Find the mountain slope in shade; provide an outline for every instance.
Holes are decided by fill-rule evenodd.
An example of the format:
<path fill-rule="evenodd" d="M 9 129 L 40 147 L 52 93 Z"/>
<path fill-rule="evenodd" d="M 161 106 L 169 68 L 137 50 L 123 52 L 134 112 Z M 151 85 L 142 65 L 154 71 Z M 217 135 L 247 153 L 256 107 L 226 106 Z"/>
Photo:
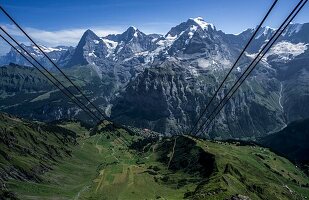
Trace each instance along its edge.
<path fill-rule="evenodd" d="M 294 162 L 300 165 L 306 165 L 308 175 L 309 157 L 309 119 L 303 119 L 305 120 L 296 121 L 290 124 L 282 130 L 269 136 L 260 139 L 259 143 L 273 150 L 273 151 L 285 156 Z"/>

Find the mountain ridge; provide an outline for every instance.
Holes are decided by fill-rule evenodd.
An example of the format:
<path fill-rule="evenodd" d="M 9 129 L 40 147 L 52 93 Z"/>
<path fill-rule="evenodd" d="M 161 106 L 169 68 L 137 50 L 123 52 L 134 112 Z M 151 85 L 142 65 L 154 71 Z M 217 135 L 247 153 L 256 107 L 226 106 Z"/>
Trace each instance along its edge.
<path fill-rule="evenodd" d="M 122 55 L 122 59 L 127 57 L 127 52 L 126 46 L 119 46 L 119 42 L 120 43 L 125 41 L 128 42 L 129 38 L 124 38 L 131 36 L 131 40 L 136 33 L 138 37 L 143 36 L 149 36 L 148 45 L 144 50 L 149 51 L 155 51 L 155 46 L 158 47 L 158 42 L 163 42 L 158 39 L 163 38 L 158 34 L 149 34 L 147 35 L 131 25 L 126 31 L 120 34 L 113 34 L 102 37 L 98 36 L 92 31 L 90 29 L 86 30 L 81 38 L 79 43 L 82 42 L 84 36 L 90 31 L 97 41 L 103 41 L 102 47 L 98 48 L 102 51 L 100 56 L 106 57 L 107 56 L 106 52 L 108 48 L 108 44 L 105 43 L 104 40 L 109 40 L 114 43 L 116 42 L 118 47 L 114 47 L 115 51 L 112 54 L 119 53 L 122 49 L 126 55 Z M 164 43 L 170 39 L 167 38 L 172 38 L 177 35 L 179 36 L 184 30 L 177 31 L 176 29 L 187 29 L 191 26 L 195 26 L 202 29 L 209 31 L 207 27 L 210 27 L 210 31 L 211 30 L 217 31 L 214 25 L 206 22 L 200 17 L 195 18 L 190 18 L 186 21 L 172 28 L 164 37 Z M 68 51 L 72 51 L 72 47 L 63 47 L 68 49 L 57 57 L 53 56 L 53 60 L 57 60 L 57 62 L 63 66 L 69 66 L 89 64 L 94 63 L 84 58 L 79 49 L 79 56 L 75 56 L 68 62 L 62 61 L 69 58 L 61 56 L 64 54 L 69 54 Z M 269 36 L 275 29 L 266 26 L 261 29 L 256 38 L 259 47 L 261 42 L 269 39 Z M 305 23 L 303 24 L 290 24 L 289 28 L 285 31 L 284 36 L 289 36 L 293 34 L 298 34 L 301 28 L 308 29 L 309 23 Z M 243 42 L 247 40 L 250 33 L 251 35 L 256 28 L 250 28 L 245 30 L 238 34 L 229 34 L 225 33 L 220 30 L 217 30 L 225 35 L 229 35 L 233 37 L 243 37 Z M 6 56 L 2 56 L 0 64 L 9 64 L 9 62 L 15 62 L 13 63 L 24 65 L 25 63 L 22 58 L 18 59 L 9 58 L 9 54 L 12 54 L 13 50 L 11 50 Z M 49 48 L 42 46 L 43 50 L 52 49 L 46 53 L 55 52 L 57 48 Z M 297 42 L 296 38 L 300 37 L 305 39 L 308 43 L 309 38 L 304 38 L 305 36 L 301 36 L 304 34 L 300 34 L 300 36 L 294 37 L 292 41 Z M 255 51 L 259 50 L 253 47 L 254 48 L 249 48 L 249 52 Z M 34 56 L 41 57 L 40 52 Z M 33 48 L 33 46 L 25 46 L 29 49 Z M 133 53 L 138 53 L 141 51 L 137 51 Z M 78 59 L 82 59 L 79 63 Z M 113 59 L 119 59 L 118 57 Z M 193 34 L 194 32 L 189 34 Z M 156 43 L 152 42 L 156 41 Z"/>
<path fill-rule="evenodd" d="M 188 20 L 174 27 L 164 36 L 145 34 L 133 27 L 129 28 L 122 34 L 100 37 L 90 30 L 86 31 L 77 48 L 66 51 L 60 58 L 61 66 L 89 92 L 89 98 L 94 100 L 106 114 L 125 124 L 137 126 L 141 128 L 151 128 L 166 134 L 174 134 L 188 130 L 195 121 L 233 63 L 254 30 L 250 28 L 238 35 L 226 34 L 199 18 Z M 213 124 L 203 133 L 206 137 L 215 138 L 247 138 L 264 136 L 280 130 L 292 121 L 307 117 L 309 112 L 307 103 L 308 99 L 308 72 L 309 22 L 302 25 L 292 23 L 286 32 L 259 64 L 257 68 L 223 110 Z M 258 34 L 252 45 L 242 58 L 228 80 L 227 84 L 215 99 L 214 104 L 220 100 L 231 85 L 245 69 L 274 30 L 265 26 Z M 72 111 L 77 109 L 71 105 L 62 110 L 57 103 L 50 104 L 51 108 L 46 109 L 43 105 L 50 95 L 47 91 L 45 95 L 33 98 L 42 104 L 35 104 L 36 115 L 43 120 L 51 120 L 71 116 Z M 28 101 L 15 104 L 16 108 L 7 105 L 9 96 L 21 95 L 24 100 L 27 95 L 35 96 L 34 92 L 23 95 L 12 92 L 3 87 L 1 92 L 6 111 L 18 114 L 18 108 L 23 105 L 28 105 Z M 10 81 L 15 79 L 3 74 L 4 79 Z M 29 117 L 33 114 L 28 111 L 22 114 Z M 27 75 L 17 78 L 27 79 L 32 76 Z M 143 108 L 135 105 L 151 105 Z M 45 111 L 49 109 L 53 110 L 47 115 Z M 150 106 L 158 108 L 155 112 Z M 144 114 L 136 117 L 136 113 Z M 303 105 L 301 110 L 298 105 Z"/>

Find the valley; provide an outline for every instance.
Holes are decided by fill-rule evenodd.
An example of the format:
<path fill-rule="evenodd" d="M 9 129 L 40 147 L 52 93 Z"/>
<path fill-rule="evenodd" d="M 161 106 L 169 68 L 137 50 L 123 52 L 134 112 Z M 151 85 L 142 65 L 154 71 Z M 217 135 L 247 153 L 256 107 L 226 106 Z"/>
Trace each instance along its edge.
<path fill-rule="evenodd" d="M 5 169 L 11 165 L 15 167 L 20 166 L 20 174 L 28 173 L 34 173 L 35 180 L 29 176 L 22 178 L 12 176 L 8 174 L 2 183 L 2 195 L 12 196 L 18 199 L 164 199 L 230 199 L 234 197 L 256 199 L 302 199 L 309 196 L 309 180 L 303 172 L 286 159 L 277 155 L 265 148 L 254 145 L 244 145 L 239 142 L 210 141 L 186 136 L 177 136 L 170 138 L 163 137 L 156 133 L 152 133 L 149 138 L 142 135 L 143 130 L 128 132 L 126 128 L 116 128 L 108 122 L 104 122 L 92 130 L 88 130 L 76 122 L 61 122 L 56 126 L 71 133 L 76 139 L 63 144 L 55 141 L 57 145 L 63 145 L 70 150 L 68 155 L 49 157 L 52 152 L 48 152 L 44 157 L 50 159 L 47 170 L 41 171 L 35 171 L 34 162 L 27 163 L 27 167 L 14 162 L 17 158 L 21 163 L 39 159 L 32 154 L 25 154 L 14 149 L 9 150 L 5 148 L 6 144 L 1 143 L 1 150 L 5 152 L 9 151 L 10 159 L 5 159 L 5 154 L 1 152 L 1 170 Z M 19 133 L 25 122 L 15 117 L 1 114 L 1 122 L 5 121 L 9 125 L 1 125 L 2 130 L 6 127 L 12 127 L 11 135 L 17 138 L 9 144 L 12 145 L 20 144 L 23 137 Z M 25 141 L 30 153 L 34 151 L 35 146 L 31 145 L 31 141 Z M 37 135 L 37 144 L 44 142 Z M 53 136 L 53 132 L 45 132 L 48 137 Z M 38 122 L 27 122 L 34 126 Z M 50 146 L 53 140 L 49 139 L 47 142 Z M 125 140 L 129 145 L 123 144 Z"/>

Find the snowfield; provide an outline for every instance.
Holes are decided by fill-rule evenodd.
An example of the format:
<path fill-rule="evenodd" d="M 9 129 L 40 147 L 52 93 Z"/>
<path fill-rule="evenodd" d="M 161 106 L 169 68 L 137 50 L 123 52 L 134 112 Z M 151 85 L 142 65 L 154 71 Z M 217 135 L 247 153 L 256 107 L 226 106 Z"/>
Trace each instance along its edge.
<path fill-rule="evenodd" d="M 285 60 L 290 60 L 299 55 L 304 53 L 307 49 L 309 44 L 300 43 L 294 44 L 290 42 L 284 41 L 282 41 L 273 46 L 270 51 L 267 55 L 267 57 L 271 55 L 278 55 L 280 59 Z"/>

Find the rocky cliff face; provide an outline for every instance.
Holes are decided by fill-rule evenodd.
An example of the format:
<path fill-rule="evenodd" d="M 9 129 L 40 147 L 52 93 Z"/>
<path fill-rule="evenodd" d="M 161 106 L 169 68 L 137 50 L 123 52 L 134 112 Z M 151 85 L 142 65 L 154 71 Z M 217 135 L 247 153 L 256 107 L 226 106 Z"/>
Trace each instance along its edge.
<path fill-rule="evenodd" d="M 164 63 L 159 67 L 148 69 L 130 83 L 120 97 L 118 97 L 112 110 L 112 116 L 117 120 L 143 127 L 149 127 L 158 131 L 173 134 L 186 133 L 205 107 L 215 91 L 227 70 L 213 71 L 203 71 L 197 72 L 188 69 L 187 65 L 181 62 L 174 62 L 170 61 Z M 282 128 L 285 124 L 284 111 L 281 106 L 282 97 L 281 84 L 275 77 L 277 73 L 273 69 L 269 69 L 260 64 L 258 71 L 251 77 L 244 84 L 223 110 L 212 125 L 203 133 L 211 137 L 231 137 L 235 138 L 240 137 L 250 137 L 262 135 Z M 240 74 L 240 72 L 235 72 L 222 92 L 219 93 L 210 109 L 212 111 Z"/>

